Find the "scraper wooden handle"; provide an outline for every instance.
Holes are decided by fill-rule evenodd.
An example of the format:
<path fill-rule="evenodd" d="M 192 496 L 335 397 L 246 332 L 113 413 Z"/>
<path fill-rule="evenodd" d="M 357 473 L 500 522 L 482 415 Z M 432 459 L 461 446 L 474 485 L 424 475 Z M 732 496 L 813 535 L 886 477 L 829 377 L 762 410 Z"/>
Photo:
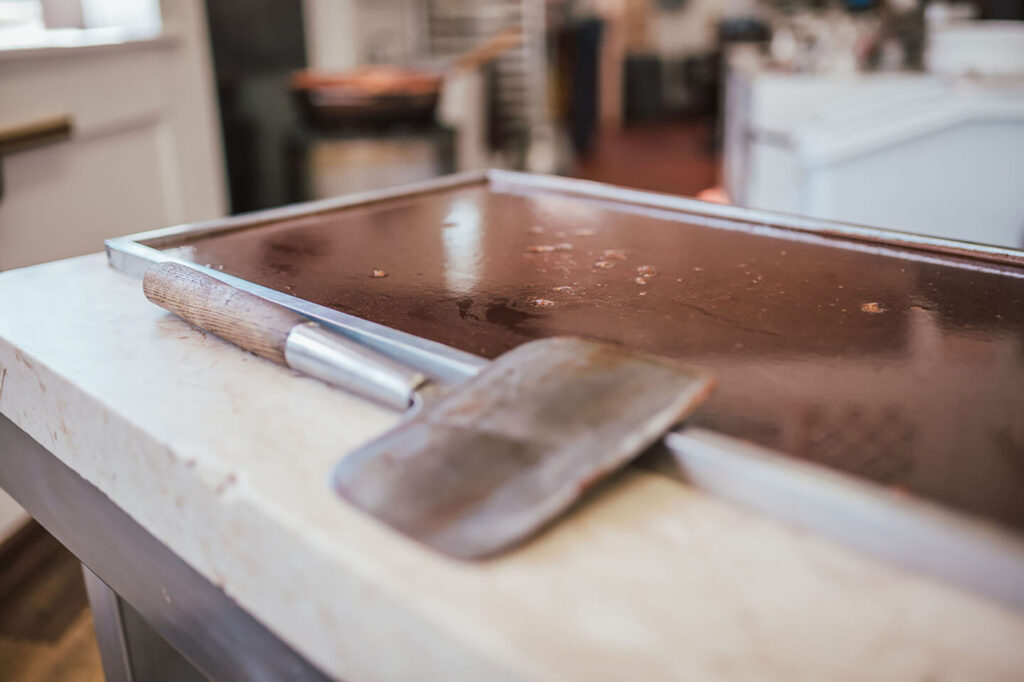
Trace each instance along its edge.
<path fill-rule="evenodd" d="M 427 380 L 423 374 L 344 336 L 315 323 L 287 308 L 250 293 L 188 265 L 176 262 L 164 262 L 152 266 L 143 277 L 143 291 L 150 301 L 200 328 L 267 359 L 397 409 L 406 409 L 412 404 L 416 390 Z"/>
<path fill-rule="evenodd" d="M 287 337 L 293 328 L 307 321 L 304 317 L 292 311 L 179 263 L 165 262 L 151 267 L 143 278 L 143 291 L 151 302 L 170 311 L 194 325 L 269 360 L 286 365 L 285 350 Z"/>

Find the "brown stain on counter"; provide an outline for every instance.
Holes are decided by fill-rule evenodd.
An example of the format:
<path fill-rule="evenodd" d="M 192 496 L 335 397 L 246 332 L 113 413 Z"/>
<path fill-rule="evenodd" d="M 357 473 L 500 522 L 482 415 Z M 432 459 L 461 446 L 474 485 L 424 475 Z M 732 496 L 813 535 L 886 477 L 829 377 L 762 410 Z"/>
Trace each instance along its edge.
<path fill-rule="evenodd" d="M 720 387 L 694 420 L 703 426 L 881 482 L 1024 531 L 1024 269 L 1010 265 L 984 265 L 957 256 L 929 254 L 722 220 L 715 221 L 541 191 L 511 194 L 470 186 L 272 223 L 207 237 L 169 249 L 171 254 L 382 324 L 491 358 L 532 339 L 563 334 L 600 339 L 687 361 L 717 375 Z M 535 253 L 537 226 L 572 247 Z M 595 268 L 611 252 L 621 267 Z M 571 285 L 573 296 L 553 296 L 552 290 Z M 366 277 L 374 268 L 388 272 L 387 278 Z M 657 271 L 640 288 L 636 278 Z"/>

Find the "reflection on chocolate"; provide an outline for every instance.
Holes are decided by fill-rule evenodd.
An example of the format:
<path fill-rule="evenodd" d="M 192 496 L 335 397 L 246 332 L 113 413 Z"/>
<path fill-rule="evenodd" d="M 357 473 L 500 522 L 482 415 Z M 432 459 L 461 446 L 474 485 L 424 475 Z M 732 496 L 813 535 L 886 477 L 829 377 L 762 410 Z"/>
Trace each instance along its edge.
<path fill-rule="evenodd" d="M 887 484 L 1024 530 L 1024 270 L 948 257 L 694 217 L 692 223 L 647 209 L 542 193 L 507 194 L 475 186 L 321 214 L 201 239 L 176 249 L 178 254 L 273 288 L 490 358 L 532 338 L 566 333 L 601 339 L 683 359 L 717 374 L 720 388 L 695 420 L 701 425 Z M 534 253 L 538 227 L 573 246 Z M 637 287 L 638 267 L 659 273 Z M 389 273 L 387 277 L 367 277 L 375 268 Z M 618 267 L 593 267 L 603 260 Z"/>

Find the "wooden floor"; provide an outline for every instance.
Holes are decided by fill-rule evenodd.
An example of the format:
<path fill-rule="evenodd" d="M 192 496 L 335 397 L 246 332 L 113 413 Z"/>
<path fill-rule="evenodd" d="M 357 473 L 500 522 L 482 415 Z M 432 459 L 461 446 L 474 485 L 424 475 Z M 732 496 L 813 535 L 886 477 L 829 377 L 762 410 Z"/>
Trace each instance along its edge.
<path fill-rule="evenodd" d="M 103 674 L 79 562 L 51 536 L 34 522 L 0 547 L 0 682 L 103 682 Z"/>
<path fill-rule="evenodd" d="M 718 184 L 718 159 L 712 148 L 713 123 L 709 118 L 635 125 L 613 132 L 600 134 L 592 151 L 579 162 L 573 176 L 639 189 L 689 196 Z"/>

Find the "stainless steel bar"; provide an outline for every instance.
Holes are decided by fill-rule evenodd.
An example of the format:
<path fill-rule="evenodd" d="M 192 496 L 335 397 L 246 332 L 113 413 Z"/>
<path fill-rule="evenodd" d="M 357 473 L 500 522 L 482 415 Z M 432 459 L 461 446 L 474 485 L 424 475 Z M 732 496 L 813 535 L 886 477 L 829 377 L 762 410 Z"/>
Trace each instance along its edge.
<path fill-rule="evenodd" d="M 683 428 L 666 436 L 665 444 L 677 463 L 679 476 L 693 485 L 735 503 L 807 529 L 877 558 L 936 577 L 950 584 L 984 595 L 1004 606 L 1024 612 L 1024 540 L 988 522 L 952 512 L 936 504 L 908 496 L 856 478 L 703 429 Z"/>
<path fill-rule="evenodd" d="M 502 191 L 542 191 L 597 200 L 608 200 L 634 206 L 665 210 L 686 218 L 701 217 L 744 223 L 749 226 L 828 236 L 835 239 L 907 248 L 1005 264 L 1024 265 L 1024 251 L 1001 247 L 791 215 L 735 206 L 714 204 L 689 198 L 629 189 L 586 180 L 491 169 L 456 174 L 405 186 L 286 206 L 250 214 L 197 223 L 166 227 L 107 240 L 107 250 L 113 266 L 141 278 L 147 266 L 160 260 L 159 248 L 185 236 L 211 235 L 278 221 L 303 217 L 383 201 L 464 186 L 490 185 Z"/>
<path fill-rule="evenodd" d="M 493 169 L 486 172 L 488 181 L 498 188 L 512 190 L 530 189 L 669 210 L 680 214 L 701 215 L 745 223 L 749 225 L 825 235 L 838 239 L 866 242 L 1014 265 L 1024 265 L 1024 251 L 1015 249 L 879 228 L 867 227 L 834 221 L 779 213 L 730 205 L 714 204 L 694 199 L 625 188 L 592 181 Z"/>
<path fill-rule="evenodd" d="M 99 577 L 83 564 L 82 571 L 93 619 L 94 628 L 103 666 L 104 676 L 107 682 L 137 682 L 132 672 L 121 614 L 120 601 L 115 592 L 108 587 Z"/>
<path fill-rule="evenodd" d="M 294 327 L 288 335 L 285 344 L 285 358 L 291 368 L 335 386 L 349 390 L 396 409 L 404 410 L 411 406 L 416 390 L 427 380 L 424 374 L 392 360 L 365 346 L 312 322 Z"/>
<path fill-rule="evenodd" d="M 207 678 L 151 628 L 145 620 L 88 568 L 83 565 L 82 569 L 88 595 L 105 676 L 108 682 L 204 682 Z"/>

